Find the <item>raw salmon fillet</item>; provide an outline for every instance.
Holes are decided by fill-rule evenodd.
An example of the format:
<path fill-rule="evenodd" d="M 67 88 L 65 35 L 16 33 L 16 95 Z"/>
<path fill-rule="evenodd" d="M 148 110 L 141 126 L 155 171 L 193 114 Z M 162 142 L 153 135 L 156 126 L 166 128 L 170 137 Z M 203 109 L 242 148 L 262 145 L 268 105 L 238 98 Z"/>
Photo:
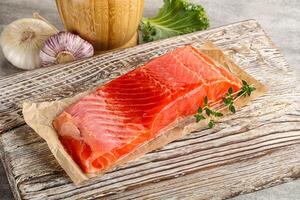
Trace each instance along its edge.
<path fill-rule="evenodd" d="M 211 103 L 220 100 L 231 86 L 235 92 L 242 87 L 241 81 L 224 68 L 215 65 L 211 60 L 196 49 L 191 46 L 185 46 L 174 50 L 145 64 L 126 74 L 102 86 L 69 107 L 53 120 L 53 125 L 59 135 L 60 140 L 69 154 L 82 169 L 86 173 L 92 174 L 104 171 L 115 165 L 119 160 L 156 137 L 163 131 L 175 125 L 181 120 L 188 116 L 195 114 L 199 106 L 203 106 L 203 101 L 206 95 Z"/>

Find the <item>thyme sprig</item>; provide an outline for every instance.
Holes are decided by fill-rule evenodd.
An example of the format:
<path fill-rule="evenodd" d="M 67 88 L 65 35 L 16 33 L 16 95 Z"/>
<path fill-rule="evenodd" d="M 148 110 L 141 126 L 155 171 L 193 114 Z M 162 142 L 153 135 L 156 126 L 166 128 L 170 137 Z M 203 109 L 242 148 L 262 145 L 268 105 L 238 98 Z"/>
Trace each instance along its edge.
<path fill-rule="evenodd" d="M 208 98 L 207 95 L 204 99 L 204 106 L 203 110 L 200 106 L 198 109 L 197 114 L 195 114 L 196 122 L 198 122 L 205 119 L 207 118 L 204 116 L 204 112 L 206 116 L 211 117 L 209 116 L 220 117 L 224 115 L 220 112 L 212 110 L 209 106 L 208 102 Z M 210 120 L 208 124 L 208 127 L 211 128 L 215 126 L 215 121 L 211 119 Z"/>
<path fill-rule="evenodd" d="M 227 92 L 222 99 L 222 100 L 224 104 L 232 113 L 236 113 L 236 110 L 234 104 L 234 100 L 239 97 L 241 96 L 245 97 L 248 95 L 249 97 L 256 88 L 252 86 L 251 86 L 244 80 L 242 80 L 243 85 L 241 89 L 237 92 L 234 92 L 233 88 L 231 87 L 229 88 Z M 196 120 L 197 123 L 203 120 L 207 119 L 207 117 L 215 117 L 215 118 L 223 116 L 223 113 L 216 111 L 209 107 L 207 95 L 204 99 L 204 107 L 199 107 L 197 113 L 193 116 L 197 119 Z M 215 125 L 215 121 L 211 118 L 208 124 L 208 128 L 213 128 Z"/>
<path fill-rule="evenodd" d="M 243 85 L 240 91 L 241 92 L 238 92 L 237 96 L 242 96 L 246 97 L 247 95 L 250 96 L 252 92 L 256 90 L 256 88 L 252 86 L 249 86 L 247 82 L 244 80 L 242 80 Z"/>

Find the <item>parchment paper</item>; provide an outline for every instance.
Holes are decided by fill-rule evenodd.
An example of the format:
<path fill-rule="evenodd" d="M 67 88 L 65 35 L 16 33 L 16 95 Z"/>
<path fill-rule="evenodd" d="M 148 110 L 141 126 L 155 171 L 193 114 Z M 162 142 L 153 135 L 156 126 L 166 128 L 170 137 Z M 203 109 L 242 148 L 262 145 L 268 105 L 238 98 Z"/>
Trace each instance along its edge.
<path fill-rule="evenodd" d="M 46 141 L 51 151 L 61 166 L 66 172 L 75 184 L 78 184 L 100 174 L 85 174 L 66 151 L 61 143 L 55 130 L 52 125 L 52 120 L 67 107 L 89 93 L 85 92 L 70 98 L 67 98 L 57 101 L 37 103 L 31 102 L 25 102 L 23 105 L 23 115 L 26 123 L 39 135 Z M 108 170 L 112 170 L 115 166 L 123 164 L 131 160 L 138 158 L 146 153 L 159 148 L 193 131 L 198 130 L 207 126 L 207 120 L 196 124 L 194 118 L 190 116 L 176 124 L 176 127 L 171 127 L 163 131 L 155 138 L 146 144 L 139 147 L 133 152 L 128 155 L 117 162 L 116 165 Z M 207 56 L 214 60 L 217 65 L 227 68 L 229 71 L 242 80 L 246 80 L 249 85 L 253 85 L 256 89 L 250 97 L 242 97 L 235 100 L 235 106 L 237 110 L 248 103 L 252 99 L 256 98 L 266 92 L 266 88 L 263 84 L 256 80 L 235 64 L 217 48 L 212 43 L 208 42 L 198 49 Z M 230 113 L 225 107 L 222 111 L 225 115 Z M 191 44 L 195 47 L 198 46 Z"/>

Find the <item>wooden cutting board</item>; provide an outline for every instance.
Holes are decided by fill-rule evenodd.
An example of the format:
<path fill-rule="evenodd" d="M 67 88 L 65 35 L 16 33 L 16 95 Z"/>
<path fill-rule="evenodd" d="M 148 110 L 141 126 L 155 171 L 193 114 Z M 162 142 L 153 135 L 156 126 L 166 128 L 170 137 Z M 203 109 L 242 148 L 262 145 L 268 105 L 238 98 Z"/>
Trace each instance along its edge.
<path fill-rule="evenodd" d="M 12 190 L 16 199 L 135 199 L 222 199 L 268 187 L 300 177 L 300 81 L 289 67 L 279 51 L 256 21 L 250 20 L 200 32 L 151 43 L 120 51 L 110 53 L 70 64 L 27 72 L 0 79 L 0 148 L 1 158 L 6 170 Z M 202 43 L 204 39 L 210 40 L 223 50 L 239 65 L 256 78 L 268 86 L 269 90 L 267 94 L 253 102 L 235 114 L 224 118 L 215 128 L 202 130 L 189 135 L 141 158 L 121 167 L 114 171 L 79 186 L 74 186 L 51 154 L 45 142 L 25 124 L 21 115 L 20 105 L 25 100 L 45 101 L 67 97 L 108 81 L 130 70 L 154 56 L 162 54 L 171 48 L 190 43 Z"/>

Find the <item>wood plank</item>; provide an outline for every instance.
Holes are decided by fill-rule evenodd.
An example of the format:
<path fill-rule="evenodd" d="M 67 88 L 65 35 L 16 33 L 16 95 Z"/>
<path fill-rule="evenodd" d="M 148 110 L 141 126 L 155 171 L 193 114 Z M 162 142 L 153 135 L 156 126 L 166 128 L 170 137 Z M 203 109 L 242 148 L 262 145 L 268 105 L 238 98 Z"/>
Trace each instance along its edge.
<path fill-rule="evenodd" d="M 280 53 L 256 21 L 251 20 L 227 26 L 148 44 L 63 66 L 47 68 L 10 77 L 0 80 L 0 88 L 1 102 L 0 113 L 4 113 L 0 123 L 3 133 L 0 137 L 0 153 L 12 186 L 16 199 L 93 199 L 97 198 L 110 199 L 166 199 L 170 198 L 187 199 L 193 198 L 202 199 L 222 199 L 267 187 L 300 177 L 300 106 L 300 83 L 283 58 Z M 126 72 L 138 64 L 145 62 L 151 57 L 161 54 L 171 48 L 189 43 L 199 45 L 203 39 L 209 39 L 221 48 L 249 73 L 269 87 L 269 92 L 264 96 L 254 101 L 237 113 L 221 120 L 214 129 L 208 129 L 196 132 L 170 144 L 159 150 L 148 154 L 139 160 L 133 161 L 101 177 L 96 178 L 80 186 L 74 186 L 52 156 L 45 142 L 34 133 L 28 126 L 24 125 L 18 107 L 21 102 L 27 99 L 45 100 L 62 98 L 105 82 Z"/>

